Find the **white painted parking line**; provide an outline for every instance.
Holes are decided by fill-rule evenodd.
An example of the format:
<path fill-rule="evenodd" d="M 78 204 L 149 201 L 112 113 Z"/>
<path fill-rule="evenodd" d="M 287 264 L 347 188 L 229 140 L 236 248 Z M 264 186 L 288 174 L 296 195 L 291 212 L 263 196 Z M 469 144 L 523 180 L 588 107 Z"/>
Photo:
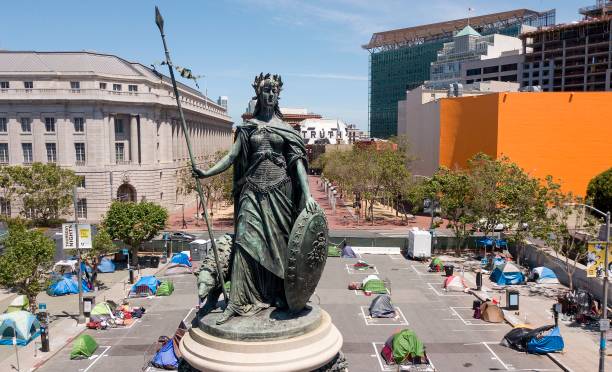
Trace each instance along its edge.
<path fill-rule="evenodd" d="M 388 365 L 381 359 L 380 353 L 384 344 L 383 342 L 372 342 L 373 348 L 380 367 L 380 371 L 384 372 L 405 371 L 436 372 L 435 366 L 430 358 L 428 356 L 429 365 L 426 367 L 422 367 L 426 365 L 412 366 L 408 366 Z"/>
<path fill-rule="evenodd" d="M 183 319 L 182 322 L 184 323 L 190 315 L 195 309 L 196 308 L 191 308 L 187 314 Z"/>
<path fill-rule="evenodd" d="M 363 290 L 354 290 L 355 294 L 355 295 L 360 296 L 365 296 L 365 294 Z M 390 295 L 390 292 L 388 288 L 385 288 L 385 289 L 388 295 L 389 293 Z M 374 293 L 371 295 L 379 295 Z"/>
<path fill-rule="evenodd" d="M 345 264 L 346 269 L 349 275 L 359 274 L 363 274 L 370 275 L 370 274 L 379 275 L 379 273 L 376 267 L 377 266 L 372 266 L 364 270 L 357 270 L 352 266 L 354 265 Z"/>
<path fill-rule="evenodd" d="M 472 323 L 472 321 L 468 320 L 466 320 L 461 316 L 457 310 L 458 309 L 471 309 L 471 307 L 449 307 L 452 313 L 460 319 L 465 325 L 472 326 L 500 326 L 500 325 L 504 326 L 506 324 L 502 323 Z"/>
<path fill-rule="evenodd" d="M 401 255 L 396 255 L 388 254 L 389 258 L 393 260 L 404 260 L 405 258 L 400 254 Z"/>
<path fill-rule="evenodd" d="M 370 310 L 368 306 L 360 306 L 361 314 L 364 319 L 366 326 L 389 326 L 409 325 L 409 324 L 400 308 L 398 307 L 394 307 L 397 314 L 395 318 L 373 318 L 366 314 L 366 309 Z"/>
<path fill-rule="evenodd" d="M 433 285 L 438 284 L 436 283 L 426 283 L 429 287 L 430 289 L 434 291 L 435 294 L 441 297 L 452 297 L 467 296 L 471 296 L 471 294 L 460 292 L 439 292 Z"/>
<path fill-rule="evenodd" d="M 109 330 L 123 330 L 132 328 L 134 325 L 140 321 L 140 319 L 135 319 L 130 325 L 126 326 L 117 326 L 113 328 L 109 328 Z"/>
<path fill-rule="evenodd" d="M 431 272 L 423 273 L 418 270 L 417 269 L 415 266 L 412 265 L 410 266 L 418 275 L 423 276 L 427 275 L 432 276 L 430 275 L 441 277 L 442 275 L 442 273 L 440 272 Z"/>
<path fill-rule="evenodd" d="M 482 343 L 489 351 L 493 356 L 492 360 L 493 359 L 497 360 L 503 367 L 506 370 L 510 370 L 510 369 L 512 366 L 505 363 L 502 360 L 489 346 L 488 343 L 482 342 Z"/>
<path fill-rule="evenodd" d="M 88 366 L 88 367 L 83 370 L 82 371 L 82 372 L 86 372 L 106 353 L 111 347 L 112 346 L 101 346 L 106 348 L 105 349 L 105 350 L 93 360 Z"/>

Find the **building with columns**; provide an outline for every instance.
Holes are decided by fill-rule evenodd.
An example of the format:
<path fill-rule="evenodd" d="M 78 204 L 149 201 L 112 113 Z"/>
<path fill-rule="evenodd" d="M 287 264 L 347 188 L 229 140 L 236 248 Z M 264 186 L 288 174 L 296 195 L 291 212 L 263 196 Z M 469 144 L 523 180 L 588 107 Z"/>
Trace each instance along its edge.
<path fill-rule="evenodd" d="M 117 56 L 88 52 L 24 52 L 0 51 L 0 164 L 25 165 L 35 162 L 52 162 L 75 171 L 79 175 L 84 176 L 84 182 L 78 189 L 77 215 L 82 220 L 93 222 L 99 221 L 113 200 L 152 201 L 160 204 L 170 211 L 179 208 L 184 201 L 177 193 L 177 177 L 179 169 L 187 163 L 189 157 L 170 80 L 164 75 L 141 64 L 127 61 Z M 232 141 L 232 122 L 226 109 L 188 86 L 179 83 L 179 90 L 196 161 L 200 162 L 216 151 L 229 148 Z M 16 215 L 22 212 L 18 201 L 11 200 L 11 208 L 2 208 L 2 212 Z"/>

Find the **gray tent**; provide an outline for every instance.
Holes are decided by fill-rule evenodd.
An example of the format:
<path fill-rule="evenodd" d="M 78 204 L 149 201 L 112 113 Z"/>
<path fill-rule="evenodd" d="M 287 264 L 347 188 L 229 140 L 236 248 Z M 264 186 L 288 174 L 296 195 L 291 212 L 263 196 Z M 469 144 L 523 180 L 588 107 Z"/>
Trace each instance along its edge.
<path fill-rule="evenodd" d="M 370 316 L 374 318 L 394 318 L 396 315 L 395 309 L 391 302 L 391 297 L 387 294 L 381 294 L 373 299 L 369 308 Z"/>

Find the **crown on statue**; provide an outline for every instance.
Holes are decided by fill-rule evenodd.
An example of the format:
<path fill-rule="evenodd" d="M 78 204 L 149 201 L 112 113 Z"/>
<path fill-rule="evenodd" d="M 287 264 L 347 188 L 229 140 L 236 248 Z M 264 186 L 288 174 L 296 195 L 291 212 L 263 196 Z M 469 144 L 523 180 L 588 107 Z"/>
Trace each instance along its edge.
<path fill-rule="evenodd" d="M 255 77 L 254 83 L 252 85 L 256 93 L 255 100 L 259 96 L 266 82 L 267 82 L 277 89 L 279 94 L 282 89 L 283 84 L 281 76 L 276 74 L 272 75 L 269 73 L 265 74 L 261 73 Z"/>

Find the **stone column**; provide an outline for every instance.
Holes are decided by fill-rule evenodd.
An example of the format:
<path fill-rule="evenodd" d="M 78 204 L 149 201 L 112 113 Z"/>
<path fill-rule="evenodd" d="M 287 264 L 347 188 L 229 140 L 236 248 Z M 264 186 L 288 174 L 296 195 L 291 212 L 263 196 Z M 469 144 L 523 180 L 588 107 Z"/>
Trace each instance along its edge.
<path fill-rule="evenodd" d="M 109 114 L 108 119 L 108 130 L 107 128 L 109 135 L 109 164 L 112 164 L 111 165 L 116 163 L 115 144 L 115 115 L 111 114 Z"/>
<path fill-rule="evenodd" d="M 138 132 L 137 119 L 136 115 L 131 115 L 130 120 L 130 159 L 132 164 L 138 164 L 138 154 L 139 150 L 138 145 Z"/>

